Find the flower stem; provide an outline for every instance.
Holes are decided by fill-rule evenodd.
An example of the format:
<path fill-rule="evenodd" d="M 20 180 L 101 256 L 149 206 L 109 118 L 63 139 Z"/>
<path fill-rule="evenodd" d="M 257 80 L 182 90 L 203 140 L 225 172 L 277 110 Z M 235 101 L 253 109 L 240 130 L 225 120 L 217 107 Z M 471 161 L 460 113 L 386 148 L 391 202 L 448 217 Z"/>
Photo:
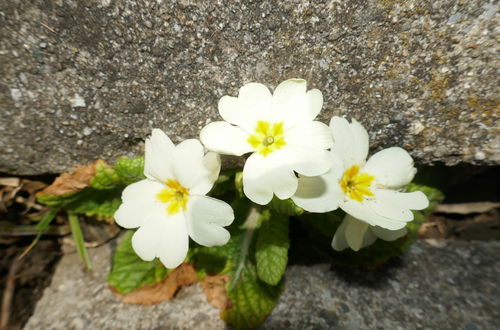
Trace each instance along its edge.
<path fill-rule="evenodd" d="M 243 226 L 246 230 L 243 239 L 239 261 L 239 262 L 234 275 L 231 281 L 231 286 L 233 286 L 237 281 L 245 265 L 245 263 L 250 247 L 254 233 L 255 229 L 259 226 L 260 222 L 261 212 L 261 206 L 253 205 L 250 209 L 249 213 Z"/>

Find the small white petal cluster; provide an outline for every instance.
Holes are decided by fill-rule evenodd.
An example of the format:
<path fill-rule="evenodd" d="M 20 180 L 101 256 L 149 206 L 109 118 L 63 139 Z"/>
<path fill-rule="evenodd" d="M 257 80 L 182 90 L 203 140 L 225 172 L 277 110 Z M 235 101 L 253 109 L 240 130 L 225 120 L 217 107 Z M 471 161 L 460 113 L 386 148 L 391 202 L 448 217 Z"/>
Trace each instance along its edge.
<path fill-rule="evenodd" d="M 222 227 L 232 224 L 234 216 L 231 206 L 220 200 L 205 196 L 210 190 L 218 177 L 220 169 L 220 159 L 218 154 L 210 152 L 205 155 L 201 143 L 194 139 L 186 140 L 175 146 L 162 130 L 154 129 L 151 138 L 146 140 L 144 180 L 127 186 L 122 194 L 122 203 L 114 216 L 117 223 L 124 228 L 139 228 L 132 237 L 132 245 L 138 256 L 147 261 L 153 260 L 156 256 L 167 268 L 174 268 L 181 264 L 187 255 L 190 237 L 199 244 L 206 246 L 223 245 L 230 239 L 230 233 Z"/>
<path fill-rule="evenodd" d="M 297 191 L 298 181 L 295 172 L 309 176 L 324 174 L 331 167 L 327 149 L 331 147 L 333 142 L 328 127 L 324 124 L 314 120 L 321 110 L 323 102 L 322 93 L 316 89 L 307 91 L 306 81 L 301 79 L 289 79 L 278 85 L 273 94 L 262 84 L 250 83 L 240 88 L 238 97 L 223 96 L 219 102 L 219 113 L 225 121 L 213 122 L 202 129 L 200 136 L 202 143 L 210 150 L 223 154 L 240 156 L 247 153 L 252 153 L 246 161 L 243 170 L 243 187 L 245 195 L 255 203 L 264 205 L 270 202 L 274 194 L 281 199 L 288 199 Z"/>
<path fill-rule="evenodd" d="M 310 212 L 326 212 L 334 210 L 339 207 L 348 214 L 338 229 L 332 242 L 332 247 L 337 250 L 342 250 L 348 246 L 356 250 L 373 243 L 376 237 L 386 240 L 392 240 L 404 235 L 404 228 L 407 222 L 414 220 L 412 210 L 419 210 L 427 208 L 429 203 L 427 197 L 420 191 L 406 193 L 401 191 L 413 178 L 416 172 L 411 156 L 403 149 L 396 147 L 385 149 L 376 153 L 366 161 L 369 147 L 369 141 L 368 134 L 361 124 L 354 120 L 350 124 L 345 118 L 333 117 L 330 123 L 330 127 L 334 142 L 330 155 L 331 169 L 320 176 L 299 178 L 299 186 L 292 200 L 299 206 Z"/>
<path fill-rule="evenodd" d="M 374 243 L 377 238 L 387 241 L 392 241 L 397 239 L 406 235 L 407 231 L 404 227 L 397 230 L 390 230 L 377 226 L 372 226 L 365 222 L 357 219 L 348 214 L 347 214 L 338 228 L 332 241 L 332 246 L 335 250 L 340 251 L 345 249 L 348 247 L 355 251 L 357 251 Z"/>

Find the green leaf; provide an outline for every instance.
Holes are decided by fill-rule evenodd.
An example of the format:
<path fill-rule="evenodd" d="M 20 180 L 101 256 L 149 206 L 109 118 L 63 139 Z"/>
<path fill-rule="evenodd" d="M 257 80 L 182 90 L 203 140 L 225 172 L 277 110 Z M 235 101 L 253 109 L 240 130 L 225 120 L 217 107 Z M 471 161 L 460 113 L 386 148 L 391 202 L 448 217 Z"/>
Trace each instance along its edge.
<path fill-rule="evenodd" d="M 39 202 L 49 206 L 73 213 L 96 217 L 99 220 L 110 220 L 121 203 L 121 189 L 103 190 L 92 188 L 86 188 L 78 193 L 72 193 L 61 196 L 57 196 L 49 194 L 42 194 L 37 196 Z"/>
<path fill-rule="evenodd" d="M 128 293 L 144 285 L 152 285 L 161 281 L 169 274 L 169 270 L 162 265 L 157 259 L 148 262 L 140 259 L 134 251 L 132 247 L 131 239 L 134 231 L 128 230 L 124 236 L 122 242 L 118 245 L 112 261 L 112 266 L 108 278 L 109 284 L 120 293 Z"/>
<path fill-rule="evenodd" d="M 90 181 L 90 186 L 80 191 L 60 196 L 49 194 L 41 194 L 37 196 L 39 202 L 65 211 L 88 216 L 95 217 L 99 220 L 110 220 L 121 203 L 121 193 L 125 186 L 144 178 L 143 172 L 144 164 L 144 157 L 130 158 L 122 157 L 118 159 L 114 168 L 102 161 L 95 162 L 95 175 Z"/>
<path fill-rule="evenodd" d="M 113 167 L 110 166 L 103 161 L 97 161 L 94 167 L 95 169 L 95 175 L 90 181 L 90 185 L 94 188 L 100 190 L 107 190 L 116 188 L 122 185 L 122 182 L 120 177 Z"/>
<path fill-rule="evenodd" d="M 124 184 L 128 185 L 141 180 L 145 179 L 144 172 L 144 157 L 140 156 L 142 157 L 130 158 L 124 157 L 120 157 L 116 162 L 115 166 L 115 170 L 117 174 L 121 179 Z"/>
<path fill-rule="evenodd" d="M 292 216 L 298 216 L 302 214 L 303 214 L 304 210 L 296 205 L 291 199 L 282 200 L 274 196 L 270 203 L 269 203 L 268 207 L 274 211 L 285 215 Z"/>
<path fill-rule="evenodd" d="M 238 279 L 233 285 L 228 288 L 227 293 L 232 303 L 232 307 L 221 312 L 221 318 L 238 329 L 243 329 L 256 328 L 261 325 L 267 316 L 273 309 L 283 288 L 283 282 L 276 286 L 271 286 L 258 280 L 255 267 L 251 262 L 247 262 Z"/>
<path fill-rule="evenodd" d="M 236 190 L 237 191 L 240 198 L 241 198 L 244 196 L 243 185 L 243 171 L 238 171 L 237 173 L 236 171 L 234 182 Z"/>
<path fill-rule="evenodd" d="M 86 248 L 84 243 L 84 239 L 79 222 L 78 216 L 70 213 L 68 216 L 70 227 L 75 244 L 77 252 L 84 264 L 87 270 L 92 270 L 92 265 Z"/>
<path fill-rule="evenodd" d="M 258 277 L 263 281 L 271 285 L 277 285 L 285 272 L 288 261 L 289 237 L 289 226 L 288 217 L 282 214 L 273 213 L 269 212 L 263 213 L 263 220 L 257 236 L 255 257 Z"/>
<path fill-rule="evenodd" d="M 210 195 L 216 197 L 220 198 L 228 194 L 235 194 L 235 184 L 234 177 L 237 172 L 234 168 L 229 170 L 225 170 L 220 173 L 211 191 L 210 190 Z"/>
<path fill-rule="evenodd" d="M 215 274 L 230 274 L 230 280 L 226 285 L 226 292 L 230 302 L 226 309 L 222 311 L 221 318 L 238 329 L 257 328 L 274 307 L 283 287 L 283 280 L 277 285 L 270 285 L 260 280 L 257 274 L 255 255 L 256 242 L 260 223 L 264 221 L 265 216 L 269 218 L 270 212 L 266 210 L 260 214 L 259 208 L 251 205 L 247 199 L 238 198 L 231 203 L 235 211 L 235 221 L 229 229 L 231 233 L 231 239 L 226 245 L 218 247 L 196 247 L 190 259 L 193 263 L 200 277 Z"/>

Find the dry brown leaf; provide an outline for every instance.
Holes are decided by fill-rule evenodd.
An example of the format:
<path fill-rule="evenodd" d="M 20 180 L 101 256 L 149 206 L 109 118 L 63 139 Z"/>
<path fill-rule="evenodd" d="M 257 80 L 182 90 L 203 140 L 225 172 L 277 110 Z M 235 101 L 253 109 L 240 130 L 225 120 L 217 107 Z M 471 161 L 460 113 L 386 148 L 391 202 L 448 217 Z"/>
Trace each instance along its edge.
<path fill-rule="evenodd" d="M 441 204 L 437 206 L 435 212 L 444 213 L 457 214 L 461 214 L 465 215 L 475 213 L 481 213 L 489 211 L 496 208 L 500 207 L 500 203 L 490 202 L 473 202 L 469 203 L 447 204 Z"/>
<path fill-rule="evenodd" d="M 14 202 L 22 205 L 26 208 L 21 214 L 25 214 L 34 209 L 41 210 L 45 207 L 36 203 L 36 192 L 47 186 L 45 183 L 38 181 L 34 181 L 27 179 L 22 179 L 15 177 L 10 177 L 6 178 L 0 178 L 0 212 L 7 212 L 7 210 Z M 27 194 L 20 195 L 19 192 L 26 192 Z"/>
<path fill-rule="evenodd" d="M 70 193 L 77 192 L 82 190 L 90 185 L 90 180 L 94 177 L 95 173 L 95 164 L 101 161 L 97 161 L 92 164 L 80 167 L 71 172 L 62 174 L 58 176 L 52 184 L 44 189 L 38 194 L 50 194 L 60 196 Z"/>
<path fill-rule="evenodd" d="M 0 185 L 7 186 L 16 187 L 20 185 L 20 178 L 16 177 L 2 177 L 4 178 L 0 178 Z"/>
<path fill-rule="evenodd" d="M 46 183 L 39 181 L 34 181 L 26 179 L 23 179 L 22 182 L 22 189 L 30 193 L 39 191 L 40 190 L 46 187 L 47 185 Z"/>
<path fill-rule="evenodd" d="M 228 299 L 225 288 L 226 283 L 229 281 L 230 277 L 229 275 L 217 275 L 213 276 L 206 276 L 200 283 L 201 286 L 206 296 L 208 301 L 214 306 L 222 310 L 226 309 L 228 303 Z"/>
<path fill-rule="evenodd" d="M 196 282 L 196 273 L 193 266 L 190 264 L 183 264 L 173 271 L 162 281 L 154 285 L 146 285 L 129 293 L 123 294 L 117 292 L 111 285 L 110 288 L 114 295 L 118 297 L 122 301 L 130 304 L 153 305 L 171 299 L 180 287 L 192 284 Z"/>

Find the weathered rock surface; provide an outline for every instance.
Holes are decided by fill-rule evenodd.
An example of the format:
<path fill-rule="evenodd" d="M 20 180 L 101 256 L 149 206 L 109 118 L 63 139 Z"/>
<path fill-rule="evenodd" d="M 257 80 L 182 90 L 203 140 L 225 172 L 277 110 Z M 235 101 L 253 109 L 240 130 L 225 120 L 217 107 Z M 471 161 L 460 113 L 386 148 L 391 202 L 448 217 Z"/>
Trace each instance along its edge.
<path fill-rule="evenodd" d="M 498 30 L 499 22 L 498 3 L 488 0 L 447 0 L 309 1 L 303 0 L 280 2 L 241 1 L 163 0 L 76 0 L 36 1 L 7 0 L 0 3 L 0 171 L 16 174 L 37 174 L 63 171 L 99 158 L 112 160 L 121 155 L 141 153 L 142 142 L 153 127 L 162 128 L 176 141 L 195 136 L 208 121 L 218 120 L 217 99 L 226 94 L 236 95 L 238 88 L 249 81 L 261 82 L 273 88 L 281 81 L 293 77 L 304 77 L 311 86 L 324 91 L 325 104 L 320 119 L 326 123 L 333 114 L 357 118 L 370 130 L 373 148 L 397 145 L 407 148 L 420 164 L 433 162 L 491 164 L 500 164 L 500 116 L 498 92 Z"/>
<path fill-rule="evenodd" d="M 404 256 L 382 270 L 369 272 L 332 269 L 326 264 L 311 266 L 290 266 L 286 274 L 287 282 L 286 287 L 276 307 L 261 328 L 268 329 L 416 329 L 495 329 L 500 319 L 500 287 L 498 281 L 500 274 L 500 242 L 465 242 L 455 241 L 434 246 L 420 241 Z M 199 286 L 195 285 L 181 289 L 174 300 L 149 307 L 123 304 L 118 301 L 107 288 L 106 280 L 110 259 L 110 246 L 104 246 L 90 251 L 95 269 L 93 275 L 83 273 L 78 257 L 74 254 L 65 255 L 58 266 L 51 285 L 44 293 L 25 329 L 224 329 L 225 325 L 218 317 L 218 311 L 207 302 Z"/>

